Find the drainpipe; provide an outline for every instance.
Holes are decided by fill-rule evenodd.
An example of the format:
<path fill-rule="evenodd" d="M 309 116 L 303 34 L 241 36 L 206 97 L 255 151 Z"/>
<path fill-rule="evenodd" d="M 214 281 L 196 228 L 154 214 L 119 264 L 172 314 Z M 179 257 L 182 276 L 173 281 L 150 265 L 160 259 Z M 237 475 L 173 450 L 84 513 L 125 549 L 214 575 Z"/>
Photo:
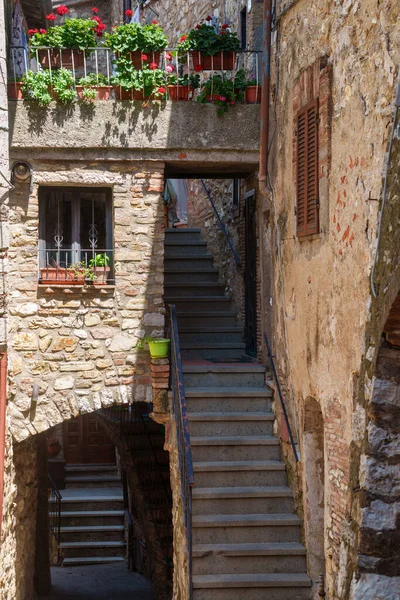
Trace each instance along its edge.
<path fill-rule="evenodd" d="M 261 195 L 267 196 L 269 191 L 268 184 L 268 155 L 269 133 L 269 110 L 270 88 L 271 40 L 272 10 L 272 0 L 264 0 L 263 15 L 263 42 L 262 65 L 262 89 L 260 113 L 261 128 L 260 131 L 260 146 L 259 169 L 259 190 Z"/>
<path fill-rule="evenodd" d="M 6 393 L 7 371 L 7 353 L 3 353 L 0 362 L 0 539 L 1 537 L 3 511 L 4 480 L 5 447 L 6 405 Z"/>

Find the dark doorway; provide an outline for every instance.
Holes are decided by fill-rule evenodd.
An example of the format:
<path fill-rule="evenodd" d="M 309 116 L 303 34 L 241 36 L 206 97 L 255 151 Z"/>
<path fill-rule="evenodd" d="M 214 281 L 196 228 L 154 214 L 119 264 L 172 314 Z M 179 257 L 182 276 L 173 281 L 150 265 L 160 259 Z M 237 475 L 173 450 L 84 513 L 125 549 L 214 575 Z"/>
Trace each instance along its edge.
<path fill-rule="evenodd" d="M 246 353 L 251 356 L 257 357 L 257 279 L 256 274 L 257 252 L 256 219 L 256 204 L 255 189 L 245 195 L 245 201 L 245 333 Z"/>
<path fill-rule="evenodd" d="M 87 414 L 64 423 L 64 448 L 65 460 L 67 464 L 115 464 L 115 446 L 107 437 L 101 428 L 95 414 Z"/>

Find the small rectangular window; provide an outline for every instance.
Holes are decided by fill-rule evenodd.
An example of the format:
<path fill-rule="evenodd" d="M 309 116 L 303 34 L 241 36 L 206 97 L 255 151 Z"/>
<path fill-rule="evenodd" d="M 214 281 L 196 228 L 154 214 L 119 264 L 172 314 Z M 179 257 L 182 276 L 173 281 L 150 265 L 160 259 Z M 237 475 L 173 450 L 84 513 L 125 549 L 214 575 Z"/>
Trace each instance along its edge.
<path fill-rule="evenodd" d="M 245 6 L 241 11 L 240 14 L 240 49 L 244 50 L 247 49 L 247 10 Z"/>
<path fill-rule="evenodd" d="M 318 233 L 319 229 L 318 150 L 318 100 L 316 99 L 308 104 L 298 112 L 297 117 L 296 132 L 297 136 L 296 151 L 296 186 L 297 204 L 296 208 L 297 236 L 301 237 Z"/>
<path fill-rule="evenodd" d="M 95 284 L 113 283 L 113 243 L 111 195 L 110 190 L 86 188 L 41 188 L 39 195 L 39 280 L 43 280 L 47 283 L 53 279 L 55 283 L 78 279 L 83 283 L 86 280 Z"/>

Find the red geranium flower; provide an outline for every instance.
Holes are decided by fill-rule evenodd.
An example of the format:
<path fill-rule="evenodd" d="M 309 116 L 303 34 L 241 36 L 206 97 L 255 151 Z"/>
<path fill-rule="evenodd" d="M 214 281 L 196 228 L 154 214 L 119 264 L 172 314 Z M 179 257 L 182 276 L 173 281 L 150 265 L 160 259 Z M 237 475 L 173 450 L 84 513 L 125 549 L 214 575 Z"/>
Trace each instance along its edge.
<path fill-rule="evenodd" d="M 171 53 L 170 52 L 166 52 L 165 55 L 166 60 L 171 61 L 173 58 Z"/>
<path fill-rule="evenodd" d="M 29 28 L 28 33 L 30 36 L 37 34 L 35 33 L 39 33 L 39 30 L 37 29 L 30 29 Z"/>
<path fill-rule="evenodd" d="M 102 24 L 102 22 L 101 18 L 97 16 L 93 16 L 92 20 L 93 20 L 100 24 L 101 22 Z"/>
<path fill-rule="evenodd" d="M 129 17 L 132 17 L 133 15 L 133 11 L 129 9 L 125 11 L 125 15 Z"/>
<path fill-rule="evenodd" d="M 220 95 L 218 99 L 223 102 L 227 101 L 226 100 L 226 97 Z"/>
<path fill-rule="evenodd" d="M 187 39 L 187 35 L 182 35 L 179 39 L 180 42 L 182 42 L 186 40 Z"/>
<path fill-rule="evenodd" d="M 93 6 L 92 11 L 94 14 L 98 14 L 99 10 L 98 8 L 94 7 Z"/>
<path fill-rule="evenodd" d="M 194 67 L 196 72 L 200 72 L 203 71 L 203 67 L 199 64 L 198 64 Z"/>
<path fill-rule="evenodd" d="M 106 28 L 107 27 L 105 23 L 99 22 L 97 27 L 96 27 L 94 31 L 95 33 L 98 37 L 102 37 L 103 33 L 103 32 Z"/>
<path fill-rule="evenodd" d="M 165 94 L 166 93 L 166 89 L 163 87 L 159 87 L 157 90 L 157 92 L 161 94 Z"/>
<path fill-rule="evenodd" d="M 225 30 L 221 30 L 220 33 L 220 35 L 225 35 L 226 33 L 226 31 Z"/>
<path fill-rule="evenodd" d="M 143 53 L 141 56 L 141 60 L 145 62 L 148 61 L 148 57 L 147 55 Z"/>
<path fill-rule="evenodd" d="M 209 14 L 205 20 L 209 22 L 212 21 L 212 18 Z"/>
<path fill-rule="evenodd" d="M 47 32 L 47 30 L 45 29 L 41 29 L 40 28 L 39 33 L 44 34 L 48 33 Z"/>
<path fill-rule="evenodd" d="M 56 20 L 56 16 L 52 13 L 49 14 L 45 16 L 46 20 L 50 21 L 54 21 Z"/>
<path fill-rule="evenodd" d="M 196 25 L 195 29 L 197 29 L 197 30 L 201 28 L 201 25 L 197 24 L 199 25 Z"/>
<path fill-rule="evenodd" d="M 154 19 L 152 22 L 153 25 L 158 25 L 158 21 Z"/>
<path fill-rule="evenodd" d="M 56 11 L 59 16 L 63 16 L 69 12 L 68 8 L 64 5 L 60 5 L 60 6 L 56 8 Z"/>
<path fill-rule="evenodd" d="M 229 28 L 229 24 L 223 24 L 222 27 L 222 29 L 226 29 Z"/>
<path fill-rule="evenodd" d="M 235 101 L 233 99 L 230 103 L 231 105 L 235 105 Z"/>
<path fill-rule="evenodd" d="M 158 68 L 158 64 L 154 62 L 152 62 L 151 64 L 150 62 L 149 68 L 153 70 L 157 69 Z"/>

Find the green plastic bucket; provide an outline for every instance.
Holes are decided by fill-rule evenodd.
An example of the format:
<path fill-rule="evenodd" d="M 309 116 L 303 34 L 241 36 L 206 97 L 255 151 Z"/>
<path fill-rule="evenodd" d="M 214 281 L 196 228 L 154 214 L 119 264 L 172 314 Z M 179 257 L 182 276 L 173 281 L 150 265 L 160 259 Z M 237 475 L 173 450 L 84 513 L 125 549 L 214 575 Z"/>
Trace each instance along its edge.
<path fill-rule="evenodd" d="M 157 340 L 149 341 L 148 343 L 150 354 L 152 358 L 167 358 L 168 356 L 170 339 L 159 339 Z"/>

